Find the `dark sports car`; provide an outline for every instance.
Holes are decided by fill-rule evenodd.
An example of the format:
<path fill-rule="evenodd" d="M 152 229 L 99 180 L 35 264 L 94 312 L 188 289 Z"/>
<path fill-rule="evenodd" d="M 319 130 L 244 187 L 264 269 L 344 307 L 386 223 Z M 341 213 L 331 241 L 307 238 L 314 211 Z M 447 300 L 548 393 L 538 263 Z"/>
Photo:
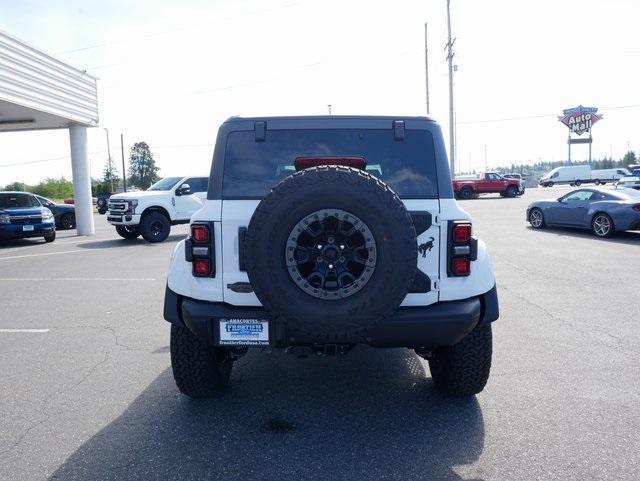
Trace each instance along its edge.
<path fill-rule="evenodd" d="M 57 204 L 50 200 L 39 195 L 35 195 L 42 206 L 48 208 L 53 213 L 55 220 L 55 224 L 58 229 L 76 229 L 75 210 L 74 205 L 62 204 Z"/>
<path fill-rule="evenodd" d="M 526 218 L 533 228 L 539 229 L 549 225 L 554 225 L 590 229 L 597 237 L 610 237 L 617 231 L 636 230 L 640 229 L 640 195 L 635 191 L 624 192 L 620 190 L 613 190 L 598 188 L 586 188 L 573 191 L 557 199 L 532 202 L 527 209 Z"/>

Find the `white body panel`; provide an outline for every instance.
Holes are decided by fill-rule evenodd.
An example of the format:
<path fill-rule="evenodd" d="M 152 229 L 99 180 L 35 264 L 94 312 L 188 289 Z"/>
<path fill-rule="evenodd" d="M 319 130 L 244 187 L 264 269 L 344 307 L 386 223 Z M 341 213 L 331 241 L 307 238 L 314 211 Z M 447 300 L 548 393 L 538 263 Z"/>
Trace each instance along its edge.
<path fill-rule="evenodd" d="M 564 166 L 555 168 L 543 176 L 540 180 L 541 182 L 548 181 L 555 183 L 553 184 L 571 183 L 577 180 L 584 181 L 591 181 L 591 170 L 589 165 L 577 165 L 575 166 Z"/>
<path fill-rule="evenodd" d="M 600 169 L 591 171 L 591 180 L 611 181 L 618 180 L 626 176 L 630 176 L 631 174 L 627 169 L 621 168 L 614 168 L 610 169 Z"/>
<path fill-rule="evenodd" d="M 153 207 L 159 207 L 165 210 L 169 215 L 170 221 L 180 221 L 189 220 L 195 212 L 202 208 L 206 197 L 206 192 L 198 192 L 188 195 L 176 195 L 176 190 L 188 179 L 196 176 L 183 177 L 183 178 L 174 185 L 172 189 L 165 191 L 136 191 L 123 193 L 112 195 L 109 199 L 109 204 L 121 201 L 137 200 L 138 203 L 135 209 L 135 213 L 131 215 L 131 220 L 127 220 L 123 219 L 116 221 L 108 217 L 108 222 L 114 225 L 139 225 L 142 213 L 147 209 Z M 112 214 L 110 206 L 110 214 Z"/>
<path fill-rule="evenodd" d="M 248 282 L 247 273 L 239 270 L 239 258 L 238 231 L 240 227 L 247 227 L 259 200 L 245 200 L 219 201 L 207 200 L 201 209 L 192 216 L 192 221 L 215 221 L 216 276 L 212 278 L 194 278 L 191 273 L 191 264 L 184 259 L 184 240 L 177 245 L 172 256 L 168 281 L 170 289 L 178 294 L 200 300 L 215 302 L 223 302 L 239 306 L 259 306 L 260 303 L 254 293 L 235 293 L 226 286 L 238 282 Z M 467 277 L 448 277 L 446 261 L 447 257 L 447 231 L 446 226 L 448 220 L 470 220 L 469 214 L 460 208 L 455 199 L 443 199 L 439 200 L 404 200 L 408 210 L 419 211 L 430 211 L 434 224 L 418 238 L 418 245 L 429 242 L 433 238 L 433 248 L 424 250 L 426 255 L 418 254 L 418 268 L 432 279 L 432 290 L 428 293 L 408 293 L 401 306 L 425 306 L 441 301 L 464 299 L 484 294 L 491 289 L 495 284 L 491 261 L 484 243 L 479 240 L 477 260 L 472 262 L 471 274 Z"/>

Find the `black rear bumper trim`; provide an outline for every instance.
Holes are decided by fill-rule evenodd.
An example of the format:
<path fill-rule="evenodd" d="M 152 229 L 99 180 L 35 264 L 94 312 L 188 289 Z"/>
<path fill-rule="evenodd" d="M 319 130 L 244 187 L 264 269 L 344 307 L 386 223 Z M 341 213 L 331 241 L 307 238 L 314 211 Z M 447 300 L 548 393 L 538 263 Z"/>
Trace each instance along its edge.
<path fill-rule="evenodd" d="M 361 343 L 379 347 L 437 347 L 455 344 L 478 325 L 496 321 L 499 313 L 496 286 L 481 296 L 462 300 L 441 302 L 428 306 L 398 308 L 391 318 L 387 319 L 364 333 L 341 340 L 344 344 Z M 270 338 L 272 347 L 283 347 L 293 345 L 307 345 L 320 344 L 314 337 L 301 337 L 300 333 L 288 333 L 284 324 L 275 321 L 263 307 L 240 307 L 222 303 L 202 301 L 180 296 L 167 287 L 164 305 L 164 318 L 170 322 L 184 325 L 202 340 L 213 345 L 218 345 L 219 337 L 217 328 L 219 319 L 270 319 Z"/>

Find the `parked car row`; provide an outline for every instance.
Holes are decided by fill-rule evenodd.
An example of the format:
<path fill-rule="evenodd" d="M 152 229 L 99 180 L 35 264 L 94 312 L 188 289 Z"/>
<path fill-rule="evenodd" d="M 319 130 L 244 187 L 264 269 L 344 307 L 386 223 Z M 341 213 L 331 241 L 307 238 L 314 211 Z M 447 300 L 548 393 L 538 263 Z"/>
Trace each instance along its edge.
<path fill-rule="evenodd" d="M 543 187 L 551 187 L 555 185 L 569 185 L 578 187 L 583 184 L 593 183 L 597 185 L 602 185 L 615 182 L 626 176 L 632 175 L 630 171 L 624 168 L 603 169 L 591 170 L 590 165 L 572 165 L 558 167 L 551 170 L 540 179 L 539 184 Z"/>

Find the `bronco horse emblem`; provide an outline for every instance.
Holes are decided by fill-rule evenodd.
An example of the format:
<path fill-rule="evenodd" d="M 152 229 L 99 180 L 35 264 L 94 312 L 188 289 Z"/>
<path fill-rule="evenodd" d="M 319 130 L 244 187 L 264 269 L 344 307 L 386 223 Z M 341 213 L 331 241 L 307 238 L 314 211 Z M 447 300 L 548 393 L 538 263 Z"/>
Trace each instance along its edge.
<path fill-rule="evenodd" d="M 419 245 L 418 248 L 419 253 L 421 254 L 424 259 L 426 256 L 427 251 L 431 251 L 434 246 L 433 241 L 434 243 L 434 239 L 433 237 L 429 237 L 429 241 L 426 242 Z"/>

